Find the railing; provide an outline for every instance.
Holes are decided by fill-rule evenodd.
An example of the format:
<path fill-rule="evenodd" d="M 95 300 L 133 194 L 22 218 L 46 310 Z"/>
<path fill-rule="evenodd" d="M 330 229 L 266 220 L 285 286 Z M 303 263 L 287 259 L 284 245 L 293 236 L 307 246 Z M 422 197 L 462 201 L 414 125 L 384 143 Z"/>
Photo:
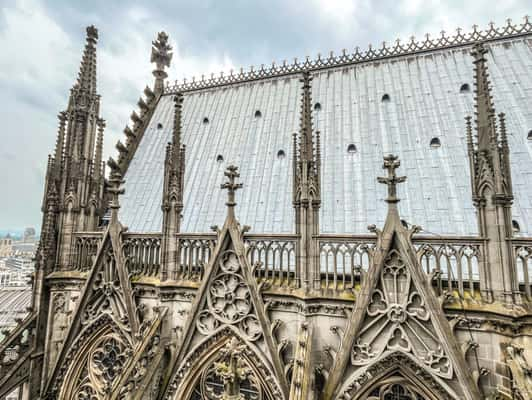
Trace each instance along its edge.
<path fill-rule="evenodd" d="M 483 243 L 482 239 L 473 237 L 440 237 L 415 235 L 412 241 L 420 264 L 439 293 L 448 292 L 457 292 L 462 296 L 474 297 L 480 286 L 480 274 L 479 269 L 482 259 Z M 321 235 L 317 237 L 322 288 L 335 291 L 351 291 L 356 289 L 371 264 L 376 244 L 376 238 L 372 235 Z M 297 286 L 299 278 L 296 262 L 296 235 L 266 235 L 248 234 L 243 237 L 247 256 L 251 266 L 259 263 L 255 273 L 259 279 L 268 281 L 277 286 Z M 168 279 L 200 281 L 207 265 L 216 245 L 216 234 L 177 234 L 176 268 L 168 275 Z M 161 235 L 125 233 L 123 237 L 123 247 L 129 273 L 135 276 L 158 276 L 161 271 Z M 520 291 L 530 300 L 532 296 L 532 238 L 517 238 L 512 241 L 515 259 L 516 273 Z M 77 233 L 74 238 L 73 268 L 82 272 L 91 269 L 101 241 L 101 232 Z"/>
<path fill-rule="evenodd" d="M 82 271 L 86 271 L 90 270 L 97 254 L 98 248 L 102 240 L 102 236 L 100 232 L 85 232 L 81 233 L 76 233 L 74 236 L 72 259 L 72 265 L 74 270 Z"/>
<path fill-rule="evenodd" d="M 176 280 L 180 279 L 185 280 L 200 280 L 204 274 L 205 267 L 208 262 L 216 244 L 216 235 L 194 235 L 178 234 L 177 269 L 172 279 Z"/>
<path fill-rule="evenodd" d="M 297 235 L 269 235 L 265 236 L 257 235 L 246 235 L 244 239 L 248 259 L 253 266 L 260 262 L 256 270 L 257 277 L 263 279 L 268 280 L 277 286 L 283 286 L 287 287 L 296 285 L 298 276 L 296 269 L 296 247 Z"/>
<path fill-rule="evenodd" d="M 513 246 L 516 263 L 516 271 L 520 292 L 524 294 L 530 302 L 532 298 L 532 238 L 527 239 L 518 239 L 513 241 Z"/>
<path fill-rule="evenodd" d="M 158 276 L 160 271 L 161 259 L 161 234 L 125 234 L 123 240 L 123 248 L 129 273 L 134 276 Z"/>
<path fill-rule="evenodd" d="M 470 237 L 458 238 L 440 238 L 417 236 L 412 240 L 419 261 L 424 271 L 434 278 L 432 283 L 440 292 L 457 290 L 463 297 L 468 290 L 472 296 L 478 287 L 479 275 L 479 260 L 481 252 L 482 240 Z M 371 263 L 377 239 L 372 235 L 349 236 L 337 235 L 320 235 L 318 239 L 320 254 L 320 267 L 322 287 L 335 290 L 353 290 L 361 281 L 363 275 L 368 269 Z"/>

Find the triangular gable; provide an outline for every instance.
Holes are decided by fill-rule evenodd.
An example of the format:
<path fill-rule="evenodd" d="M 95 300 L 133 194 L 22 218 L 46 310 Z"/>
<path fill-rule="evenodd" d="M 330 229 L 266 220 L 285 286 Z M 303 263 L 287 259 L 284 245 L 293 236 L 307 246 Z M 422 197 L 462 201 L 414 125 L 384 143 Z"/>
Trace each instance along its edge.
<path fill-rule="evenodd" d="M 58 391 L 73 355 L 73 345 L 81 335 L 90 334 L 96 325 L 101 325 L 100 321 L 106 320 L 112 322 L 119 329 L 131 346 L 138 340 L 137 335 L 139 328 L 139 324 L 133 292 L 126 268 L 125 258 L 121 239 L 122 227 L 118 222 L 110 225 L 104 234 L 91 270 L 88 276 L 81 294 L 79 302 L 74 312 L 73 319 L 49 380 L 48 385 L 53 385 L 52 391 Z"/>
<path fill-rule="evenodd" d="M 266 361 L 269 371 L 264 371 L 265 375 L 274 376 L 273 385 L 279 387 L 282 398 L 288 398 L 288 388 L 281 360 L 277 352 L 277 344 L 271 333 L 271 324 L 267 315 L 252 269 L 245 255 L 245 250 L 242 238 L 243 233 L 234 217 L 229 217 L 219 235 L 216 247 L 206 269 L 205 275 L 193 303 L 178 352 L 174 375 L 166 398 L 171 398 L 184 389 L 185 376 L 190 372 L 191 366 L 200 354 L 209 350 L 208 342 L 221 336 L 232 336 L 256 353 L 258 359 Z"/>
<path fill-rule="evenodd" d="M 352 378 L 358 375 L 374 364 L 394 353 L 403 353 L 435 377 L 444 382 L 456 380 L 463 389 L 463 398 L 470 399 L 479 398 L 478 390 L 452 333 L 450 326 L 441 310 L 440 303 L 428 283 L 425 275 L 419 265 L 410 241 L 410 233 L 395 224 L 379 234 L 377 249 L 379 254 L 370 268 L 363 284 L 343 339 L 337 360 L 331 371 L 328 389 L 333 393 L 336 388 L 338 394 L 353 387 Z M 341 382 L 347 382 L 340 388 L 335 386 Z M 350 373 L 344 374 L 347 369 Z"/>
<path fill-rule="evenodd" d="M 382 233 L 373 227 L 378 236 L 373 262 L 363 280 L 359 294 L 340 345 L 340 349 L 331 369 L 323 398 L 328 399 L 336 397 L 351 398 L 358 388 L 372 379 L 366 374 L 372 367 L 391 355 L 398 354 L 412 360 L 423 371 L 446 386 L 450 384 L 461 393 L 461 398 L 471 400 L 480 398 L 480 394 L 440 304 L 418 262 L 411 240 L 418 227 L 406 230 L 402 225 L 397 208 L 396 184 L 404 182 L 407 178 L 395 176 L 395 169 L 400 165 L 396 156 L 386 156 L 383 168 L 388 169 L 388 177 L 378 178 L 379 182 L 388 184 L 388 214 Z"/>

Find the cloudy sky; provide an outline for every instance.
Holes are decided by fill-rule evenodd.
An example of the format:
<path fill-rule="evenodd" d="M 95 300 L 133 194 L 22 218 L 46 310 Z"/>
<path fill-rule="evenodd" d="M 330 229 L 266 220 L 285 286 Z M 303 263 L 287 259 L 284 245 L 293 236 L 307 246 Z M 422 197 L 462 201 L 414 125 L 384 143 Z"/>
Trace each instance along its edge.
<path fill-rule="evenodd" d="M 116 0 L 0 0 L 0 229 L 15 229 L 40 225 L 40 208 L 47 155 L 52 151 L 57 131 L 57 113 L 65 108 L 69 89 L 75 80 L 84 43 L 86 25 L 95 24 L 101 34 L 98 46 L 98 78 L 99 92 L 102 96 L 102 116 L 107 122 L 105 145 L 106 157 L 114 153 L 114 143 L 122 136 L 121 132 L 145 85 L 153 82 L 149 60 L 151 41 L 161 29 L 170 35 L 174 55 L 169 74 L 172 80 L 255 65 L 321 53 L 359 47 L 364 50 L 369 43 L 378 44 L 400 38 L 406 40 L 412 35 L 420 37 L 427 33 L 438 34 L 442 29 L 451 33 L 459 26 L 468 30 L 475 23 L 484 28 L 490 20 L 502 25 L 508 17 L 517 22 L 532 11 L 528 0 L 506 0 L 493 7 L 493 1 L 379 0 L 264 0 L 259 1 L 229 0 L 153 0 L 144 2 Z"/>

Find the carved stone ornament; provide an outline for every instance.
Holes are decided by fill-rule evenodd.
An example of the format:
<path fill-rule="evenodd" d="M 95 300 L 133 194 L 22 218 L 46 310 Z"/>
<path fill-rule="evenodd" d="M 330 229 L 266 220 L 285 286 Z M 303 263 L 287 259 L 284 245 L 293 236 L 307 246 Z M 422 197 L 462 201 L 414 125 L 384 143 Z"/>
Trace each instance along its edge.
<path fill-rule="evenodd" d="M 395 250 L 391 250 L 384 263 L 377 286 L 371 293 L 371 299 L 367 308 L 365 321 L 355 344 L 352 350 L 351 361 L 354 366 L 364 366 L 379 358 L 382 354 L 388 351 L 397 351 L 412 354 L 432 372 L 441 377 L 449 379 L 453 376 L 452 364 L 441 345 L 440 340 L 431 322 L 431 316 L 426 307 L 423 298 L 415 288 L 409 271 L 399 253 Z"/>
<path fill-rule="evenodd" d="M 243 337 L 251 341 L 255 341 L 262 337 L 262 330 L 251 300 L 250 290 L 242 274 L 241 267 L 235 252 L 231 250 L 227 250 L 220 256 L 218 273 L 214 278 L 206 296 L 206 309 L 200 312 L 196 324 L 198 331 L 204 335 L 210 335 L 222 325 L 232 325 L 238 328 Z"/>

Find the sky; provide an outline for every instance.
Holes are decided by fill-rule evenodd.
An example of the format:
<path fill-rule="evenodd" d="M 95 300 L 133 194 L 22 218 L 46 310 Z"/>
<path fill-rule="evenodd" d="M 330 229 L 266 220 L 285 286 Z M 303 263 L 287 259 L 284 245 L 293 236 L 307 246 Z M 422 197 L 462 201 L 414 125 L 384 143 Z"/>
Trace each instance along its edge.
<path fill-rule="evenodd" d="M 508 17 L 517 23 L 532 11 L 529 0 L 481 1 L 389 0 L 255 0 L 197 0 L 191 1 L 175 0 L 126 1 L 122 0 L 0 0 L 0 230 L 13 230 L 31 226 L 40 229 L 42 197 L 47 155 L 53 151 L 57 130 L 57 114 L 66 108 L 69 91 L 76 78 L 85 41 L 85 27 L 93 23 L 99 30 L 97 74 L 102 116 L 107 122 L 105 137 L 105 158 L 116 155 L 114 144 L 120 139 L 124 140 L 122 132 L 145 85 L 153 86 L 152 66 L 149 62 L 152 41 L 162 29 L 169 34 L 174 54 L 171 66 L 168 71 L 170 81 L 254 66 L 309 56 L 358 47 L 365 50 L 370 43 L 376 46 L 400 38 L 406 41 L 413 35 L 421 39 L 427 32 L 437 36 L 443 30 L 451 34 L 459 26 L 468 32 L 475 23 L 483 28 L 491 21 L 502 26 Z"/>

